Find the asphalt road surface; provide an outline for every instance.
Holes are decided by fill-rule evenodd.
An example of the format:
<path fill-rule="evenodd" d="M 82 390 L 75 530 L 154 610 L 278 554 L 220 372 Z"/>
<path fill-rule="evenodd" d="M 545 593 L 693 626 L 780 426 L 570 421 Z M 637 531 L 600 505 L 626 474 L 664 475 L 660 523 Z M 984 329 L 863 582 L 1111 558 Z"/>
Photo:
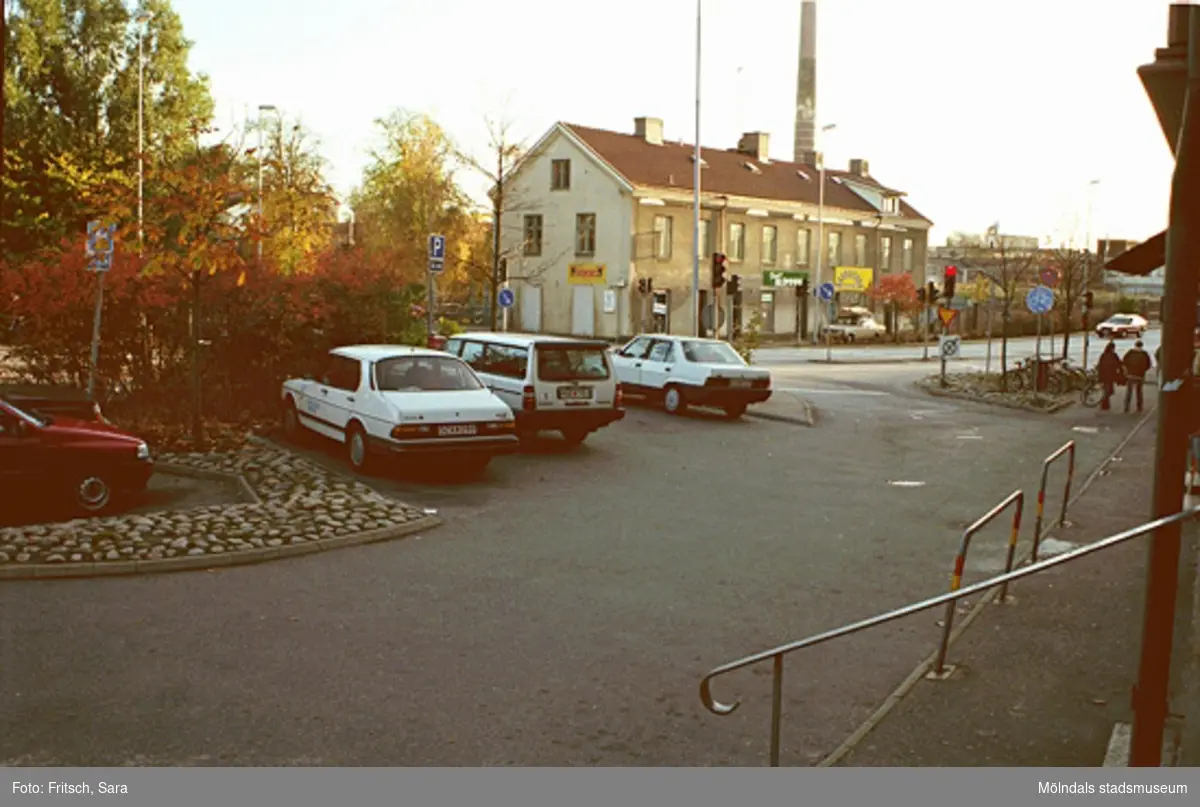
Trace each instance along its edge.
<path fill-rule="evenodd" d="M 900 368 L 799 368 L 776 383 L 812 388 L 820 411 L 818 427 L 684 417 L 639 408 L 574 451 L 548 440 L 538 452 L 498 460 L 479 484 L 455 485 L 384 476 L 370 483 L 413 504 L 438 508 L 446 524 L 418 537 L 248 567 L 145 577 L 0 583 L 0 765 L 759 765 L 767 759 L 770 669 L 740 672 L 714 685 L 718 699 L 742 698 L 743 707 L 727 718 L 705 712 L 697 696 L 700 677 L 721 663 L 945 590 L 962 528 L 1018 486 L 1034 496 L 1042 458 L 1069 438 L 1079 440 L 1079 479 L 1111 451 L 1134 421 L 1128 416 L 1074 409 L 1048 417 L 918 397 Z M 785 678 L 784 765 L 810 765 L 834 748 L 936 646 L 938 616 L 923 616 L 790 658 Z M 981 534 L 968 563 L 968 581 L 994 571 L 1004 558 L 1005 525 Z M 304 453 L 333 468 L 346 467 L 334 452 L 318 447 Z"/>

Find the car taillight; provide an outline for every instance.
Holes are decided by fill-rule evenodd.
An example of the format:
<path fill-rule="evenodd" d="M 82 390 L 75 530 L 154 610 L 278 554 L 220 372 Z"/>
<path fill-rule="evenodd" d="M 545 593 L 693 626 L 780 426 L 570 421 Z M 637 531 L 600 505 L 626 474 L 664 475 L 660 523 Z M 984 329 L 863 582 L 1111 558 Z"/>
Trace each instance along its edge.
<path fill-rule="evenodd" d="M 525 386 L 523 390 L 522 407 L 527 411 L 536 409 L 536 403 L 535 390 L 533 386 Z"/>
<path fill-rule="evenodd" d="M 623 390 L 621 384 L 617 383 L 614 398 L 614 408 L 621 408 L 623 405 Z"/>

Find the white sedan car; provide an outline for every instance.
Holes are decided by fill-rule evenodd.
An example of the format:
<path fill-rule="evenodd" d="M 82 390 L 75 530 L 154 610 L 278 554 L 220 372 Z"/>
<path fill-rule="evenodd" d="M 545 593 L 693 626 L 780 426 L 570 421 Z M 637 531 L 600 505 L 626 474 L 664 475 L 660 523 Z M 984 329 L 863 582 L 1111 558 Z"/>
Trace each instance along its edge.
<path fill-rule="evenodd" d="M 772 395 L 769 370 L 749 366 L 726 341 L 656 334 L 644 334 L 636 337 L 613 354 L 614 365 L 624 392 L 661 401 L 667 412 L 681 415 L 689 405 L 720 408 L 731 418 L 741 418 L 750 404 L 766 401 Z"/>
<path fill-rule="evenodd" d="M 329 352 L 326 368 L 318 379 L 289 379 L 283 383 L 281 397 L 283 428 L 289 438 L 296 439 L 309 431 L 344 444 L 350 464 L 360 471 L 381 455 L 453 457 L 463 470 L 481 473 L 495 455 L 517 452 L 519 445 L 514 416 L 509 407 L 486 387 L 469 365 L 458 358 L 433 349 L 385 345 L 339 347 Z"/>
<path fill-rule="evenodd" d="M 1133 336 L 1140 338 L 1145 334 L 1149 324 L 1145 318 L 1134 314 L 1115 314 L 1096 326 L 1096 332 L 1099 338 L 1114 338 L 1118 339 Z"/>

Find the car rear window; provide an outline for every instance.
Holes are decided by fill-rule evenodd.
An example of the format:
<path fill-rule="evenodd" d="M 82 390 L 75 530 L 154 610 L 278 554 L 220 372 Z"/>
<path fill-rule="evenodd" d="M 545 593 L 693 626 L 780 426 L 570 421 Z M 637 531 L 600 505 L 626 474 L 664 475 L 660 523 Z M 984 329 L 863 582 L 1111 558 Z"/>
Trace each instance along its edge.
<path fill-rule="evenodd" d="M 1113 316 L 1110 320 L 1111 323 L 1120 325 L 1125 324 L 1129 324 L 1132 322 L 1132 318 L 1128 316 Z"/>
<path fill-rule="evenodd" d="M 483 385 L 466 364 L 459 359 L 451 357 L 422 356 L 418 357 L 401 357 L 385 359 L 376 363 L 376 378 L 378 390 L 385 392 L 410 392 L 465 391 L 482 389 Z"/>
<path fill-rule="evenodd" d="M 604 380 L 609 378 L 610 374 L 603 346 L 569 346 L 539 345 L 537 349 L 537 373 L 539 380 L 552 382 L 569 381 Z"/>

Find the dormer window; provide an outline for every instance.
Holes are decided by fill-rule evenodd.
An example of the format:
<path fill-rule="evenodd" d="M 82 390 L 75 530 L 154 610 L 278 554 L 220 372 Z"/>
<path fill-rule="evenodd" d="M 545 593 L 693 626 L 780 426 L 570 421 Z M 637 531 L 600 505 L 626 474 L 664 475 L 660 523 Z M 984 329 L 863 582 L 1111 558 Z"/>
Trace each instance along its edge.
<path fill-rule="evenodd" d="M 899 201 L 897 197 L 893 196 L 885 196 L 883 199 L 883 203 L 882 208 L 884 213 L 894 215 L 899 213 Z"/>
<path fill-rule="evenodd" d="M 755 174 L 761 174 L 761 169 L 758 168 L 758 166 L 750 162 L 744 162 L 743 165 L 745 168 Z"/>

